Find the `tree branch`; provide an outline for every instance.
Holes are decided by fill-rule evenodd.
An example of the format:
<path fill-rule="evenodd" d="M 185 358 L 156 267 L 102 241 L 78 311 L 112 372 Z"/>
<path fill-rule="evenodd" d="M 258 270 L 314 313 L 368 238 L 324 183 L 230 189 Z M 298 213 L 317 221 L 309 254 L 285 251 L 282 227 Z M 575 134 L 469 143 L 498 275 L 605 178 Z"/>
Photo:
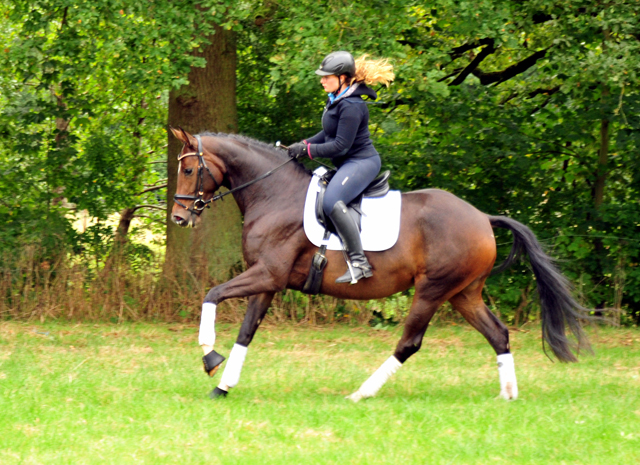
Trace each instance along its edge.
<path fill-rule="evenodd" d="M 165 211 L 166 211 L 166 207 L 155 205 L 139 205 L 132 208 L 131 209 L 132 212 L 134 212 L 138 210 L 139 209 L 145 208 L 154 209 Z"/>
<path fill-rule="evenodd" d="M 165 183 L 166 184 L 149 187 L 145 189 L 141 192 L 136 195 L 141 195 L 145 193 L 154 191 L 162 189 L 167 187 L 167 184 Z"/>
<path fill-rule="evenodd" d="M 550 103 L 551 99 L 551 97 L 547 97 L 543 103 L 537 107 L 532 110 L 530 114 L 532 115 L 536 113 L 544 108 Z"/>
<path fill-rule="evenodd" d="M 479 78 L 482 85 L 488 85 L 494 83 L 497 85 L 522 73 L 537 63 L 537 61 L 545 56 L 550 47 L 543 50 L 536 52 L 532 55 L 500 72 L 495 72 L 485 73 L 478 69 L 473 69 L 472 71 L 475 76 Z"/>
<path fill-rule="evenodd" d="M 63 15 L 58 32 L 60 32 L 67 22 L 68 6 L 64 8 Z"/>
<path fill-rule="evenodd" d="M 152 187 L 158 185 L 162 183 L 166 183 L 167 181 L 167 179 L 160 179 L 153 183 L 149 184 L 145 184 L 145 187 Z"/>
<path fill-rule="evenodd" d="M 132 217 L 137 218 L 146 218 L 152 221 L 157 222 L 162 224 L 166 224 L 166 222 L 160 219 L 154 218 L 150 216 L 141 214 L 137 214 Z"/>
<path fill-rule="evenodd" d="M 398 40 L 395 42 L 397 42 L 402 45 L 408 45 L 413 48 L 415 48 L 422 45 L 421 43 L 407 40 Z"/>
<path fill-rule="evenodd" d="M 533 14 L 532 19 L 534 24 L 541 24 L 545 22 L 549 21 L 553 19 L 553 16 L 545 13 L 539 12 Z"/>
<path fill-rule="evenodd" d="M 548 96 L 552 95 L 559 91 L 561 86 L 559 85 L 552 88 L 543 88 L 537 89 L 527 94 L 528 95 L 527 99 L 531 99 L 537 95 L 542 94 Z M 502 102 L 501 100 L 500 105 L 504 105 L 505 104 L 519 95 L 519 93 L 515 92 L 506 97 Z"/>
<path fill-rule="evenodd" d="M 449 54 L 451 56 L 451 60 L 453 61 L 461 56 L 466 52 L 474 49 L 484 45 L 489 45 L 494 46 L 494 39 L 490 38 L 486 38 L 470 43 L 464 44 L 458 47 L 453 48 Z"/>
<path fill-rule="evenodd" d="M 454 71 L 447 75 L 442 78 L 441 78 L 436 82 L 441 82 L 446 80 L 451 77 L 458 74 L 459 73 L 465 68 L 463 67 L 459 67 L 461 68 L 456 68 Z"/>
<path fill-rule="evenodd" d="M 498 104 L 501 106 L 504 105 L 510 101 L 511 100 L 515 98 L 519 95 L 517 92 L 514 92 L 512 93 L 502 101 Z"/>
<path fill-rule="evenodd" d="M 560 90 L 560 85 L 559 85 L 552 88 L 550 88 L 544 89 L 546 88 L 537 89 L 533 91 L 528 94 L 528 98 L 530 99 L 540 94 L 547 95 L 552 95 Z"/>
<path fill-rule="evenodd" d="M 387 102 L 382 102 L 376 105 L 377 108 L 386 109 L 392 107 L 396 107 L 400 105 L 409 105 L 415 102 L 411 99 L 397 99 L 393 100 L 393 99 Z"/>
<path fill-rule="evenodd" d="M 495 52 L 496 49 L 493 43 L 493 39 L 490 39 L 491 41 L 472 61 L 448 86 L 456 86 L 462 83 L 466 78 L 470 74 L 476 70 L 477 66 L 489 55 Z"/>

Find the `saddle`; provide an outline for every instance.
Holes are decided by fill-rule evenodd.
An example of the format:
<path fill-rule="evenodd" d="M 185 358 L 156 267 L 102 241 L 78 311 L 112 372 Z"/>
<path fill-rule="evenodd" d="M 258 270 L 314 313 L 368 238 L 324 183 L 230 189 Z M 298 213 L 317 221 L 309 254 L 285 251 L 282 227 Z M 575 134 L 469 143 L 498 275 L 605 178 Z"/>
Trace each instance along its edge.
<path fill-rule="evenodd" d="M 327 186 L 336 173 L 336 170 L 331 170 L 322 175 L 318 182 L 320 189 L 316 199 L 315 210 L 317 220 L 325 229 L 322 245 L 313 257 L 308 277 L 303 287 L 302 292 L 312 295 L 318 294 L 320 290 L 323 275 L 327 262 L 326 253 L 329 236 L 333 233 L 337 233 L 335 227 L 329 217 L 325 216 L 323 209 L 323 201 Z M 390 171 L 387 170 L 372 181 L 366 189 L 347 206 L 349 214 L 353 217 L 360 231 L 362 230 L 361 225 L 361 221 L 363 214 L 361 206 L 363 198 L 383 197 L 389 192 L 390 188 L 388 181 L 390 176 Z"/>
<path fill-rule="evenodd" d="M 388 181 L 391 173 L 388 169 L 374 179 L 360 195 L 347 205 L 348 212 L 353 217 L 361 232 L 361 221 L 363 213 L 361 207 L 363 197 L 369 198 L 382 197 L 389 193 L 390 187 Z M 316 201 L 316 217 L 319 223 L 327 230 L 333 233 L 337 233 L 329 217 L 324 214 L 323 205 L 323 201 L 327 186 L 337 172 L 335 169 L 326 172 L 320 179 L 319 183 L 320 189 Z"/>

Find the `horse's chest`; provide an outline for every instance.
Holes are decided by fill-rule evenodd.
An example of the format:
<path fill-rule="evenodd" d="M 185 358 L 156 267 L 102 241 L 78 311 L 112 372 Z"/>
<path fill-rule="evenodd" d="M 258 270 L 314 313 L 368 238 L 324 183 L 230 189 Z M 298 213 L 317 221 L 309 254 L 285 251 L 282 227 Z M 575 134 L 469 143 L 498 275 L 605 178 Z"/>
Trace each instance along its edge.
<path fill-rule="evenodd" d="M 277 250 L 281 251 L 292 247 L 291 236 L 297 230 L 301 230 L 301 218 L 297 223 L 283 218 L 279 215 L 275 213 L 266 213 L 264 219 L 247 224 L 246 220 L 243 232 L 243 255 L 248 264 L 251 265 L 256 262 L 267 253 Z"/>

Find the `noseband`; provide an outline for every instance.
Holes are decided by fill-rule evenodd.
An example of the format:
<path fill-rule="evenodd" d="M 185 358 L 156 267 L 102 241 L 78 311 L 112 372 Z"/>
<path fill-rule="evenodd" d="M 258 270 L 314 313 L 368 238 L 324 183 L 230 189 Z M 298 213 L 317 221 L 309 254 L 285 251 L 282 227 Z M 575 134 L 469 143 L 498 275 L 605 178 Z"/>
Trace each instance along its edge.
<path fill-rule="evenodd" d="M 214 193 L 220 188 L 220 184 L 216 180 L 214 176 L 205 162 L 203 155 L 201 137 L 198 135 L 195 136 L 198 142 L 197 152 L 190 152 L 179 156 L 177 161 L 181 161 L 184 158 L 190 156 L 198 156 L 198 179 L 195 191 L 198 195 L 184 195 L 174 194 L 174 202 L 192 213 L 194 213 L 199 216 L 205 208 L 209 208 L 211 203 L 215 197 L 204 201 L 204 170 L 206 169 L 214 183 Z M 192 208 L 189 208 L 179 200 L 189 200 L 193 201 Z"/>

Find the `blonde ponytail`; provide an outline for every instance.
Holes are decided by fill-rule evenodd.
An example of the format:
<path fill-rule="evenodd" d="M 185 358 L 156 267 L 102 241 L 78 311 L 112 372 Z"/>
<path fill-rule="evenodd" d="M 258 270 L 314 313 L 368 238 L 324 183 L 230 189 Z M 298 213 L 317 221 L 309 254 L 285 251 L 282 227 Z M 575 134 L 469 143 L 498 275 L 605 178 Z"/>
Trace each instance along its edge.
<path fill-rule="evenodd" d="M 395 76 L 393 72 L 393 66 L 389 63 L 388 59 L 368 60 L 368 56 L 366 53 L 355 60 L 356 72 L 353 81 L 358 82 L 364 82 L 368 85 L 377 83 L 381 83 L 389 87 L 390 82 L 394 80 Z"/>

